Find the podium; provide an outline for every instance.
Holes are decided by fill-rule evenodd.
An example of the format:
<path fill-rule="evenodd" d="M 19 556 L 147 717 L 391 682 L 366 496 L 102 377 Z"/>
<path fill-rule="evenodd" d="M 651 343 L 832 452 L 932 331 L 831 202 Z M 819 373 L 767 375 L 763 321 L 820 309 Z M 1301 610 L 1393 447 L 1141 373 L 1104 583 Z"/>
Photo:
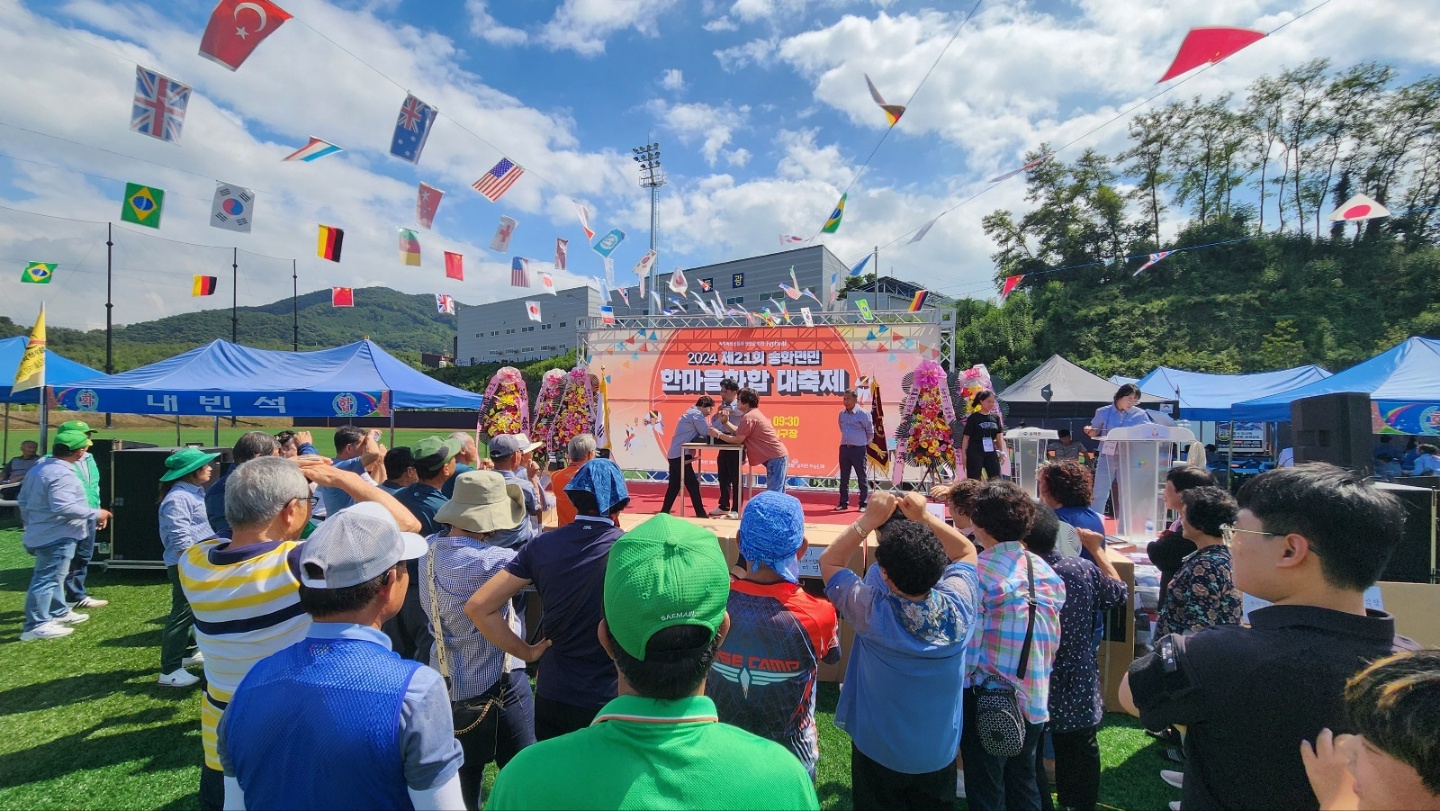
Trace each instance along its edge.
<path fill-rule="evenodd" d="M 1165 513 L 1162 492 L 1164 480 L 1178 455 L 1179 448 L 1195 440 L 1194 433 L 1185 428 L 1149 423 L 1110 430 L 1103 439 L 1102 453 L 1109 453 L 1110 464 L 1116 469 L 1115 481 L 1118 498 L 1115 510 L 1118 537 L 1137 543 L 1153 540 L 1159 528 L 1164 525 Z"/>
<path fill-rule="evenodd" d="M 1046 462 L 1047 440 L 1058 440 L 1058 433 L 1054 430 L 1027 427 L 1018 429 L 1007 430 L 1004 435 L 1006 443 L 1010 450 L 1012 472 L 1016 482 L 1030 494 L 1038 499 L 1038 468 Z"/>

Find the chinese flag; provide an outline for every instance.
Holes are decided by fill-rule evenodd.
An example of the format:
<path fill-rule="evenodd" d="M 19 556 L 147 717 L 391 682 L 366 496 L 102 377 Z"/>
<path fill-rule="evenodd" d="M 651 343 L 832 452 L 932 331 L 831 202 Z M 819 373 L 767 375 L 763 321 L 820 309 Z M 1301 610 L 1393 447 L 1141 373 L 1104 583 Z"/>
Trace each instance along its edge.
<path fill-rule="evenodd" d="M 354 307 L 353 288 L 345 287 L 332 287 L 332 307 Z"/>
<path fill-rule="evenodd" d="M 260 43 L 292 16 L 268 0 L 221 0 L 213 11 L 201 40 L 199 54 L 233 71 L 238 69 Z"/>
<path fill-rule="evenodd" d="M 463 281 L 463 254 L 448 252 L 444 252 L 446 277 L 452 279 Z"/>

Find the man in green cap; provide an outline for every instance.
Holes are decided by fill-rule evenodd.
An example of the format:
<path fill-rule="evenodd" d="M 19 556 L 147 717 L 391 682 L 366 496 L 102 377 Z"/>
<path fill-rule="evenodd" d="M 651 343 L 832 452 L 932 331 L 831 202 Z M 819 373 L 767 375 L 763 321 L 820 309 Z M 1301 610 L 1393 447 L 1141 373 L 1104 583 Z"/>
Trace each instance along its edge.
<path fill-rule="evenodd" d="M 65 601 L 77 609 L 91 609 L 106 606 L 110 601 L 89 596 L 85 587 L 88 566 L 93 556 L 97 529 L 104 529 L 105 523 L 91 521 L 86 536 L 79 541 L 64 584 Z M 93 455 L 89 451 L 89 442 L 79 462 L 74 465 L 76 474 L 80 479 L 85 491 L 89 507 L 97 510 L 100 506 L 100 474 Z M 89 438 L 99 431 L 91 428 L 85 421 L 73 420 L 62 423 L 58 428 L 58 432 L 80 432 Z"/>
<path fill-rule="evenodd" d="M 34 572 L 26 594 L 21 641 L 59 638 L 71 633 L 74 625 L 86 621 L 89 616 L 74 610 L 64 602 L 64 581 L 77 545 L 97 521 L 102 523 L 111 517 L 107 511 L 89 506 L 83 486 L 75 471 L 90 441 L 85 432 L 61 430 L 55 437 L 52 454 L 40 462 L 26 477 L 17 500 L 24 526 L 22 545 L 36 559 Z"/>
<path fill-rule="evenodd" d="M 729 586 L 727 564 L 713 532 L 661 513 L 616 540 L 609 553 L 604 582 L 604 617 L 597 628 L 604 649 L 617 663 L 619 696 L 603 708 L 590 727 L 524 748 L 499 774 L 487 807 L 497 809 L 704 807 L 712 809 L 819 809 L 818 799 L 804 766 L 782 746 L 718 721 L 715 704 L 704 695 L 707 674 L 730 624 L 726 608 Z"/>
<path fill-rule="evenodd" d="M 461 442 L 430 436 L 415 443 L 410 449 L 417 481 L 396 492 L 394 497 L 410 511 L 421 524 L 420 535 L 428 538 L 445 532 L 445 526 L 436 521 L 435 515 L 449 500 L 440 489 L 453 475 L 456 468 L 455 456 L 461 451 Z M 406 562 L 410 575 L 405 601 L 399 613 L 387 621 L 382 628 L 391 640 L 392 648 L 404 658 L 426 663 L 430 661 L 434 640 L 432 630 L 421 605 L 419 587 L 421 580 L 416 560 Z"/>

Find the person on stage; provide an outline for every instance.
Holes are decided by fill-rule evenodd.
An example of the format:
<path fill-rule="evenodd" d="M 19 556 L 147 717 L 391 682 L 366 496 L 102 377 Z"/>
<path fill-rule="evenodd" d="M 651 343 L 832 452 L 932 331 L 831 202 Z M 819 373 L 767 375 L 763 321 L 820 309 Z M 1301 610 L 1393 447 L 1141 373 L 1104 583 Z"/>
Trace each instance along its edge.
<path fill-rule="evenodd" d="M 785 492 L 789 452 L 787 448 L 779 438 L 770 419 L 759 410 L 758 392 L 747 387 L 738 393 L 740 419 L 720 427 L 711 427 L 710 436 L 730 444 L 743 444 L 744 461 L 749 464 L 763 466 L 766 473 L 766 489 L 775 492 Z M 739 513 L 730 513 L 727 517 L 736 518 Z"/>
<path fill-rule="evenodd" d="M 1101 439 L 1114 429 L 1152 422 L 1148 413 L 1136 407 L 1142 393 L 1134 383 L 1127 383 L 1120 386 L 1114 396 L 1112 405 L 1098 408 L 1090 425 L 1084 427 L 1086 435 L 1095 439 Z M 1118 450 L 1116 443 L 1102 441 L 1095 474 L 1091 509 L 1103 516 L 1116 474 L 1116 457 Z"/>
<path fill-rule="evenodd" d="M 694 452 L 687 450 L 682 446 L 686 443 L 701 442 L 708 440 L 708 418 L 715 408 L 714 400 L 707 395 L 702 395 L 691 408 L 684 412 L 677 423 L 668 452 L 669 471 L 667 488 L 661 512 L 669 514 L 681 490 L 683 469 L 683 484 L 692 502 L 695 516 L 705 516 L 699 482 L 693 467 Z M 721 453 L 722 458 L 728 454 Z"/>
<path fill-rule="evenodd" d="M 857 392 L 852 388 L 844 392 L 842 399 L 844 406 L 838 417 L 840 431 L 839 466 L 840 470 L 839 501 L 835 512 L 849 510 L 849 483 L 852 469 L 858 481 L 858 506 L 863 511 L 866 507 L 869 488 L 866 473 L 866 449 L 874 435 L 873 421 L 870 412 L 858 408 Z"/>
<path fill-rule="evenodd" d="M 1000 413 L 998 399 L 993 391 L 984 390 L 976 394 L 971 404 L 973 413 L 966 419 L 961 442 L 961 456 L 964 461 L 967 479 L 982 479 L 982 473 L 992 479 L 1000 478 L 1002 465 L 1001 458 L 1008 454 L 1005 443 L 1003 418 Z"/>
<path fill-rule="evenodd" d="M 710 512 L 710 517 L 725 517 L 738 521 L 740 466 L 738 454 L 721 452 L 717 457 L 717 476 L 720 492 L 717 508 Z M 734 434 L 726 426 L 733 420 L 738 423 L 740 413 L 737 401 L 740 386 L 735 379 L 726 377 L 721 383 L 720 401 L 711 418 L 711 426 L 727 434 Z"/>

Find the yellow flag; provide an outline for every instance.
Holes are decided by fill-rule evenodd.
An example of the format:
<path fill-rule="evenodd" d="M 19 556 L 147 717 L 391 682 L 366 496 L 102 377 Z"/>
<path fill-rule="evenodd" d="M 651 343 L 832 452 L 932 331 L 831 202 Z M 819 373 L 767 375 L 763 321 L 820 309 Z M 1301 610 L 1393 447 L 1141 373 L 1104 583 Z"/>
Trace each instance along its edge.
<path fill-rule="evenodd" d="M 601 365 L 599 377 L 596 418 L 592 429 L 597 440 L 597 448 L 611 449 L 609 426 L 607 370 Z"/>
<path fill-rule="evenodd" d="M 45 312 L 43 303 L 41 310 L 29 337 L 25 350 L 15 375 L 12 391 L 17 392 L 41 387 L 45 385 L 45 359 L 46 341 Z"/>

